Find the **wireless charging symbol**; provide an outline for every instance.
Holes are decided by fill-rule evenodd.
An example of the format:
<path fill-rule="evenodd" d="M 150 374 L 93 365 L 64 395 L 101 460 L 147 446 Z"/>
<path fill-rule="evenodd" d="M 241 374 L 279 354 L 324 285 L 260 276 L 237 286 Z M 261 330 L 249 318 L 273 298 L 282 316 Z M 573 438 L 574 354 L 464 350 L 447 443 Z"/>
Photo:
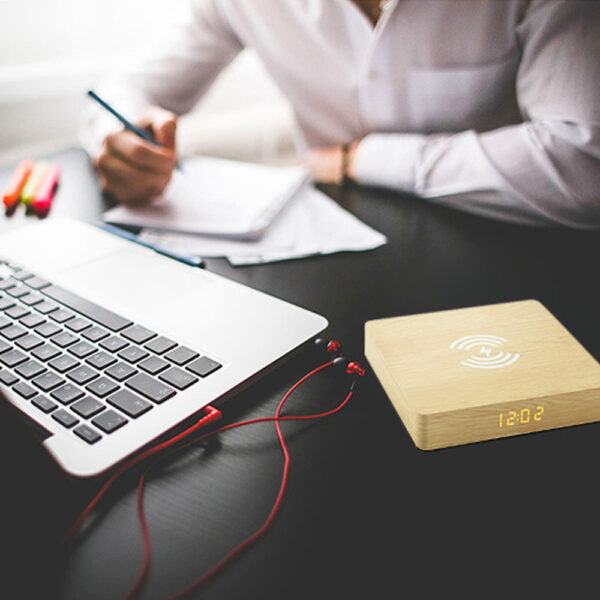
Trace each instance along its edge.
<path fill-rule="evenodd" d="M 516 354 L 506 353 L 495 349 L 508 340 L 498 336 L 480 334 L 463 337 L 456 340 L 450 345 L 450 349 L 455 350 L 470 351 L 472 356 L 462 361 L 461 364 L 473 368 L 490 369 L 507 367 L 517 361 L 520 355 Z"/>

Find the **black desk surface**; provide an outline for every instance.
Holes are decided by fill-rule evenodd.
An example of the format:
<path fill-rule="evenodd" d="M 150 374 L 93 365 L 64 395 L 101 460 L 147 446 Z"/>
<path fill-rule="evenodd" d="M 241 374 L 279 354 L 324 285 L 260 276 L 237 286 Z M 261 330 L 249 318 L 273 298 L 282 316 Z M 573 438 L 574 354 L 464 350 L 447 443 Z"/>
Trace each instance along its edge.
<path fill-rule="evenodd" d="M 284 424 L 292 459 L 289 488 L 281 512 L 267 535 L 196 596 L 204 598 L 370 598 L 493 597 L 587 596 L 593 594 L 598 552 L 600 493 L 595 465 L 600 452 L 600 423 L 429 452 L 416 449 L 372 372 L 360 384 L 350 404 L 333 418 L 310 424 Z M 389 237 L 387 245 L 372 252 L 340 254 L 252 267 L 231 268 L 223 259 L 210 259 L 206 268 L 325 315 L 330 321 L 329 336 L 341 340 L 347 356 L 363 361 L 363 325 L 371 319 L 531 298 L 541 300 L 596 358 L 600 358 L 600 292 L 597 263 L 600 247 L 599 233 L 517 227 L 472 217 L 411 198 L 375 190 L 325 188 L 343 206 Z M 153 563 L 141 599 L 163 599 L 183 588 L 261 524 L 273 502 L 281 474 L 282 458 L 272 423 L 223 433 L 216 444 L 188 451 L 149 480 L 145 503 L 153 544 Z M 99 512 L 99 517 L 47 578 L 46 597 L 83 600 L 118 599 L 128 588 L 140 567 L 142 545 L 135 504 L 136 477 L 124 478 Z M 52 215 L 67 214 L 92 222 L 104 205 L 85 155 L 75 148 L 55 155 L 65 170 Z M 227 421 L 270 415 L 285 391 L 319 358 L 306 355 L 266 377 L 226 406 Z M 300 388 L 289 404 L 288 412 L 317 411 L 333 405 L 345 397 L 348 382 L 323 375 Z M 90 494 L 101 482 L 91 482 L 84 493 Z M 0 172 L 1 187 L 9 174 Z"/>

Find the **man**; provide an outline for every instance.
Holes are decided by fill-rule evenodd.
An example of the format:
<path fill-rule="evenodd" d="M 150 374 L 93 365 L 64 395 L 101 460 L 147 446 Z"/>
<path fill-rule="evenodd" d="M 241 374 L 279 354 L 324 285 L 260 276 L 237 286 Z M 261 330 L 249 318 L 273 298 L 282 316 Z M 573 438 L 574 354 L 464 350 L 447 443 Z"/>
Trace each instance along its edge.
<path fill-rule="evenodd" d="M 175 164 L 176 117 L 191 109 L 221 71 L 244 47 L 254 48 L 294 109 L 295 117 L 310 149 L 306 161 L 316 180 L 327 182 L 353 179 L 359 183 L 393 188 L 472 213 L 528 224 L 600 227 L 600 3 L 593 0 L 252 0 L 191 0 L 187 20 L 155 55 L 112 89 L 142 116 L 139 122 L 152 132 L 162 147 L 153 147 L 124 130 L 107 134 L 99 112 L 89 117 L 88 141 L 103 188 L 124 203 L 135 204 L 160 193 L 168 182 Z"/>

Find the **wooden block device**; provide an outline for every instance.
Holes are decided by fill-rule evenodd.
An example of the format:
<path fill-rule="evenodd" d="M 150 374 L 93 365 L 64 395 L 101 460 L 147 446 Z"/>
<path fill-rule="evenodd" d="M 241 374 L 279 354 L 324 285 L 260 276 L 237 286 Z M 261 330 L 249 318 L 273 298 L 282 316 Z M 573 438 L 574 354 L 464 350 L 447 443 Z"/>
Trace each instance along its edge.
<path fill-rule="evenodd" d="M 365 354 L 417 447 L 427 450 L 596 421 L 600 419 L 600 365 L 575 339 L 542 304 L 533 300 L 508 303 L 370 321 L 365 324 Z"/>

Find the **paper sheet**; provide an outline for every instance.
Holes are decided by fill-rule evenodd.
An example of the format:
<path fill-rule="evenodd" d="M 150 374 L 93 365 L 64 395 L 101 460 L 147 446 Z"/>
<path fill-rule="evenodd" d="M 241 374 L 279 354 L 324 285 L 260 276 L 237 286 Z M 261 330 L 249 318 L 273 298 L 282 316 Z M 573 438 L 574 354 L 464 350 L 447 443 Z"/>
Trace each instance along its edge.
<path fill-rule="evenodd" d="M 261 239 L 253 241 L 241 241 L 194 235 L 168 233 L 145 228 L 140 235 L 141 239 L 169 251 L 188 256 L 213 257 L 226 257 L 232 265 L 247 265 L 298 258 L 318 254 L 328 254 L 341 251 L 360 251 L 374 249 L 388 242 L 385 236 L 363 223 L 323 193 L 310 186 L 305 186 L 286 206 L 273 222 Z"/>
<path fill-rule="evenodd" d="M 275 167 L 207 157 L 199 157 L 185 160 L 182 172 L 176 171 L 164 194 L 147 206 L 132 208 L 119 206 L 104 213 L 104 220 L 111 223 L 152 228 L 165 231 L 224 236 L 243 239 L 253 239 L 263 234 L 272 221 L 308 178 L 308 173 L 302 166 Z"/>

